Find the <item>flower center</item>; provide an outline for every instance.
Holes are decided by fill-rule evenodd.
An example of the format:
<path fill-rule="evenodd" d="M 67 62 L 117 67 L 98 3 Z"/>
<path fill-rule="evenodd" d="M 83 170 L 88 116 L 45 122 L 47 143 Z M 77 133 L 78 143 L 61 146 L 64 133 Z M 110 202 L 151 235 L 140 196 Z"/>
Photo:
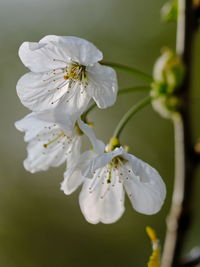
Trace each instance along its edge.
<path fill-rule="evenodd" d="M 73 63 L 66 67 L 65 72 L 66 70 L 66 75 L 65 75 L 62 77 L 66 80 L 70 80 L 71 82 L 71 83 L 75 81 L 79 81 L 87 84 L 87 79 L 88 81 L 86 73 L 86 66 L 78 64 L 77 62 L 73 62 Z"/>
<path fill-rule="evenodd" d="M 55 89 L 60 90 L 67 90 L 65 91 L 68 95 L 66 102 L 68 102 L 74 96 L 75 90 L 69 90 L 74 88 L 73 87 L 80 89 L 80 93 L 83 94 L 85 93 L 85 88 L 87 87 L 88 83 L 88 79 L 87 75 L 86 66 L 73 61 L 69 64 L 69 63 L 63 60 L 57 59 L 54 58 L 53 61 L 56 61 L 61 62 L 66 64 L 66 67 L 58 69 L 54 69 L 51 71 L 46 73 L 46 75 L 51 76 L 46 79 L 43 80 L 43 82 L 52 82 L 57 83 L 59 84 L 55 87 L 51 88 L 48 89 L 49 94 L 52 90 L 54 91 Z M 56 99 L 51 102 L 51 104 L 54 104 L 60 100 L 65 94 L 66 97 L 66 94 L 64 93 Z"/>

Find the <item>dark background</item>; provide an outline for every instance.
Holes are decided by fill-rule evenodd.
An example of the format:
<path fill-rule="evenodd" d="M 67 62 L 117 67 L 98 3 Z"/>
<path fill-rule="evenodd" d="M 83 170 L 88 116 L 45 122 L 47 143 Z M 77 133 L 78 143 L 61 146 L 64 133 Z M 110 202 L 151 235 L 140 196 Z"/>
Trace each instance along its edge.
<path fill-rule="evenodd" d="M 126 211 L 124 215 L 117 223 L 109 225 L 92 225 L 86 222 L 80 211 L 78 201 L 78 192 L 66 197 L 60 189 L 60 183 L 63 179 L 63 173 L 65 166 L 32 175 L 25 171 L 22 164 L 23 160 L 26 156 L 25 144 L 23 140 L 23 135 L 14 128 L 14 122 L 27 114 L 28 110 L 22 106 L 16 94 L 15 86 L 18 79 L 27 71 L 18 58 L 18 48 L 23 41 L 36 41 L 49 34 L 78 36 L 93 42 L 99 49 L 103 51 L 105 60 L 121 63 L 139 68 L 151 75 L 153 65 L 163 46 L 175 47 L 175 24 L 162 24 L 160 18 L 160 9 L 165 1 L 127 0 L 42 0 L 0 0 L 0 87 L 1 91 L 0 106 L 1 123 L 0 136 L 1 147 L 0 158 L 0 267 L 88 267 L 92 266 L 99 267 L 145 266 L 151 251 L 150 243 L 145 232 L 146 225 L 152 226 L 157 232 L 162 244 L 165 232 L 165 218 L 168 212 L 171 198 L 174 166 L 173 155 L 173 130 L 171 122 L 163 119 L 149 107 L 142 111 L 134 117 L 124 131 L 122 137 L 123 143 L 130 146 L 130 152 L 148 162 L 159 170 L 167 186 L 167 199 L 160 213 L 153 216 L 142 215 L 133 210 L 128 200 L 126 202 Z M 115 106 L 104 111 L 96 110 L 91 113 L 90 118 L 95 124 L 96 135 L 106 142 L 110 137 L 119 119 L 130 106 L 146 94 L 138 93 L 133 95 L 120 96 Z M 194 60 L 192 110 L 193 115 L 192 122 L 194 129 L 194 138 L 198 138 L 200 131 L 200 80 L 199 76 L 200 66 L 199 56 L 200 44 L 200 36 L 198 33 L 194 49 Z M 200 174 L 199 169 L 193 200 L 195 215 L 192 228 L 189 233 L 185 247 L 185 251 L 200 244 L 200 207 L 199 200 Z M 118 73 L 120 88 L 142 84 L 141 81 L 127 74 Z"/>

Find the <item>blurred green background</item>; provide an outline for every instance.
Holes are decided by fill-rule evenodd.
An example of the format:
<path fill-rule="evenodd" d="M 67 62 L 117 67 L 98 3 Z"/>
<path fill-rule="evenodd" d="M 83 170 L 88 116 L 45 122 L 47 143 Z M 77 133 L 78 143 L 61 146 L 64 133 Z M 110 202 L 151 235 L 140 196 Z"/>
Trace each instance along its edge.
<path fill-rule="evenodd" d="M 123 143 L 130 146 L 130 152 L 141 158 L 157 168 L 166 183 L 168 192 L 167 199 L 160 213 L 153 216 L 146 216 L 139 214 L 132 209 L 128 200 L 126 202 L 126 211 L 124 215 L 117 223 L 110 225 L 92 225 L 86 222 L 80 211 L 78 201 L 78 192 L 66 197 L 60 189 L 60 183 L 63 179 L 63 173 L 65 166 L 32 175 L 24 170 L 22 163 L 26 155 L 25 144 L 23 140 L 23 134 L 18 132 L 14 127 L 14 122 L 27 114 L 28 110 L 22 106 L 16 94 L 15 88 L 17 80 L 27 71 L 18 58 L 18 48 L 23 41 L 36 41 L 49 34 L 78 36 L 93 42 L 104 54 L 104 59 L 137 67 L 148 73 L 152 73 L 152 67 L 163 46 L 175 47 L 175 24 L 163 24 L 160 20 L 160 9 L 165 1 L 127 0 L 21 0 L 0 0 L 0 30 L 1 34 L 0 51 L 0 88 L 1 92 L 0 105 L 1 122 L 0 139 L 1 144 L 0 161 L 0 266 L 5 267 L 88 267 L 93 266 L 98 267 L 145 266 L 151 251 L 150 243 L 145 232 L 145 226 L 149 225 L 156 229 L 162 245 L 165 232 L 165 218 L 168 212 L 172 190 L 174 164 L 173 159 L 173 130 L 171 122 L 163 119 L 149 107 L 142 111 L 134 117 L 126 128 L 122 136 Z M 120 96 L 115 106 L 104 111 L 96 110 L 91 113 L 90 120 L 95 122 L 95 130 L 98 137 L 106 142 L 109 138 L 119 119 L 132 103 L 136 102 L 146 94 L 138 93 L 126 96 Z M 192 94 L 194 138 L 198 138 L 200 131 L 199 117 L 200 113 L 200 34 L 198 34 L 195 43 L 194 69 Z M 200 173 L 198 169 L 195 191 L 193 200 L 195 213 L 192 228 L 189 233 L 185 247 L 185 251 L 200 244 L 200 199 L 199 195 L 200 181 Z M 127 74 L 118 73 L 120 88 L 144 83 Z"/>

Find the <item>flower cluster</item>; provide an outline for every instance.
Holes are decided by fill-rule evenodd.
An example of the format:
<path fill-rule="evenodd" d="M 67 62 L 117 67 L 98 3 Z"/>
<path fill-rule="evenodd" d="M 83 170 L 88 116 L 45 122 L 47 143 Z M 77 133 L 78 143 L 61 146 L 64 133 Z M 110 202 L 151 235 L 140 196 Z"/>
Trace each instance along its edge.
<path fill-rule="evenodd" d="M 30 114 L 15 123 L 18 130 L 25 132 L 25 140 L 28 144 L 27 149 L 28 155 L 24 162 L 24 167 L 32 173 L 45 170 L 51 167 L 56 167 L 66 162 L 66 169 L 61 187 L 65 194 L 70 194 L 82 184 L 82 188 L 79 198 L 81 210 L 87 221 L 94 224 L 99 222 L 112 223 L 119 219 L 124 211 L 124 200 L 126 192 L 135 210 L 145 214 L 152 214 L 159 211 L 165 198 L 165 186 L 158 172 L 148 164 L 128 153 L 118 142 L 116 146 L 109 145 L 105 146 L 103 142 L 96 138 L 92 128 L 87 122 L 82 120 L 84 113 L 93 101 L 102 109 L 109 107 L 115 103 L 118 89 L 116 73 L 112 68 L 97 63 L 102 60 L 102 53 L 91 43 L 83 39 L 75 37 L 60 37 L 51 35 L 43 38 L 38 43 L 28 42 L 23 43 L 19 50 L 19 55 L 25 66 L 29 68 L 30 72 L 21 77 L 17 84 L 17 92 L 22 104 L 31 110 Z M 92 145 L 93 150 L 82 151 L 82 140 L 84 135 L 88 137 Z"/>

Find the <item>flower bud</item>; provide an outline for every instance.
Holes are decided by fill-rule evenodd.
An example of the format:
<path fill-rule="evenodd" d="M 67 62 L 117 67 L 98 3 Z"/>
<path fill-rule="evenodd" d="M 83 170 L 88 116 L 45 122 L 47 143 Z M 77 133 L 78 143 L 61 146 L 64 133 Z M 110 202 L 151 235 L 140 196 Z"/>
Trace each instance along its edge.
<path fill-rule="evenodd" d="M 167 2 L 166 2 L 162 8 L 161 11 L 161 17 L 164 22 L 173 22 L 177 20 L 178 14 L 178 1 L 176 0 L 171 0 Z"/>
<path fill-rule="evenodd" d="M 153 75 L 154 80 L 151 86 L 151 95 L 153 99 L 152 104 L 155 110 L 159 112 L 161 116 L 166 118 L 170 118 L 173 111 L 176 111 L 180 104 L 180 102 L 175 94 L 176 91 L 181 84 L 183 79 L 184 73 L 184 67 L 180 59 L 172 50 L 168 49 L 163 49 L 161 56 L 157 60 L 154 66 Z"/>

